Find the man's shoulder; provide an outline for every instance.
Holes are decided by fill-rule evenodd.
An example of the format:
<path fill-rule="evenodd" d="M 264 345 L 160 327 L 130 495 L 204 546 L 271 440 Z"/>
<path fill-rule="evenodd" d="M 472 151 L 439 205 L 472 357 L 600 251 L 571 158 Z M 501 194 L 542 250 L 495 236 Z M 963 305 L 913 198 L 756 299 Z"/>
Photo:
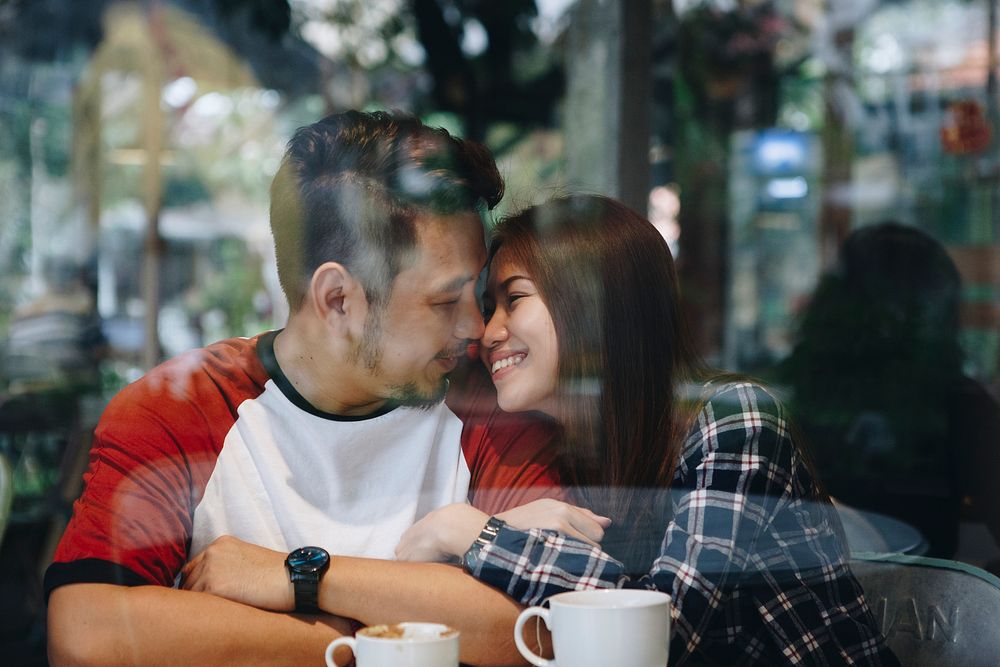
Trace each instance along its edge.
<path fill-rule="evenodd" d="M 184 421 L 189 414 L 195 412 L 209 415 L 219 409 L 232 414 L 241 402 L 260 395 L 269 376 L 255 353 L 258 337 L 225 339 L 201 348 L 190 350 L 160 364 L 123 389 L 111 400 L 102 418 L 102 426 L 119 421 L 130 422 L 145 415 L 154 416 L 162 422 Z"/>
<path fill-rule="evenodd" d="M 240 386 L 249 383 L 260 386 L 267 380 L 267 374 L 256 354 L 257 337 L 225 339 L 201 348 L 189 350 L 160 364 L 126 387 L 122 393 L 142 394 L 147 393 L 166 393 L 176 396 L 193 395 L 211 388 L 220 389 L 218 382 Z"/>

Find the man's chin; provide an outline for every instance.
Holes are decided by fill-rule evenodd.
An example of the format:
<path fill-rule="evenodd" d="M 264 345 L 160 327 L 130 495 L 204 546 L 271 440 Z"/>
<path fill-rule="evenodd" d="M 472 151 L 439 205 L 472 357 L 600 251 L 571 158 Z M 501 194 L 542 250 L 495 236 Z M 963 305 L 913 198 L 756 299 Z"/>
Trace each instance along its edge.
<path fill-rule="evenodd" d="M 429 409 L 441 403 L 447 394 L 448 386 L 448 379 L 443 377 L 437 386 L 421 386 L 416 383 L 411 383 L 393 387 L 391 399 L 401 405 L 423 409 Z"/>

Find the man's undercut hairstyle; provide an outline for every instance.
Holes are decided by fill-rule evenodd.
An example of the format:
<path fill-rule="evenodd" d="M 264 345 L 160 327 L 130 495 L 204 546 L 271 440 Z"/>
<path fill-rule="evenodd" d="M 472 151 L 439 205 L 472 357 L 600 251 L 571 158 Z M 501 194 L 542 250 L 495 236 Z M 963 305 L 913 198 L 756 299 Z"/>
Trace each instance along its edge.
<path fill-rule="evenodd" d="M 452 137 L 445 129 L 427 127 L 417 118 L 397 113 L 348 111 L 330 116 L 295 131 L 271 186 L 270 224 L 274 238 L 280 284 L 293 311 L 299 309 L 315 269 L 329 260 L 344 265 L 364 288 L 367 299 L 378 309 L 387 302 L 393 280 L 412 260 L 417 238 L 416 221 L 419 215 L 443 216 L 491 210 L 502 198 L 504 185 L 494 160 L 484 145 Z"/>

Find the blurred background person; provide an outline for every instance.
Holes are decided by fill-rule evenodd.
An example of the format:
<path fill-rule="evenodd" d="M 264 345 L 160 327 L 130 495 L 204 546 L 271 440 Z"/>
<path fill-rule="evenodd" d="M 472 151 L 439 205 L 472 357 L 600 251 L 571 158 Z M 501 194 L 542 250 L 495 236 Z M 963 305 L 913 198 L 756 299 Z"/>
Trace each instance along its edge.
<path fill-rule="evenodd" d="M 917 229 L 890 221 L 858 229 L 844 241 L 836 267 L 824 276 L 804 313 L 794 351 L 780 366 L 779 375 L 791 390 L 791 401 L 831 495 L 845 504 L 893 516 L 919 529 L 927 543 L 927 556 L 950 558 L 956 555 L 962 516 L 985 520 L 994 538 L 1000 537 L 1000 500 L 992 490 L 1000 471 L 1000 418 L 997 404 L 979 384 L 963 374 L 963 356 L 958 337 L 961 282 L 957 268 L 939 242 Z"/>

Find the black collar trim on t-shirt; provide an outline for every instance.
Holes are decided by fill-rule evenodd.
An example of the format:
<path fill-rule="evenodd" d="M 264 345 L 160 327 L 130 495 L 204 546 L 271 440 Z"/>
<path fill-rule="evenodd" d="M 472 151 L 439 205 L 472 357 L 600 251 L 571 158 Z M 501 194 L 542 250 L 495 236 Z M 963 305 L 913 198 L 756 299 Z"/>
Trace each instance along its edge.
<path fill-rule="evenodd" d="M 282 330 L 274 330 L 259 336 L 256 348 L 257 354 L 266 371 L 283 395 L 291 401 L 298 408 L 308 413 L 321 418 L 337 421 L 361 421 L 382 416 L 397 408 L 399 404 L 390 400 L 381 408 L 369 414 L 357 416 L 340 415 L 320 410 L 307 401 L 295 388 L 281 369 L 274 352 L 274 340 Z"/>

